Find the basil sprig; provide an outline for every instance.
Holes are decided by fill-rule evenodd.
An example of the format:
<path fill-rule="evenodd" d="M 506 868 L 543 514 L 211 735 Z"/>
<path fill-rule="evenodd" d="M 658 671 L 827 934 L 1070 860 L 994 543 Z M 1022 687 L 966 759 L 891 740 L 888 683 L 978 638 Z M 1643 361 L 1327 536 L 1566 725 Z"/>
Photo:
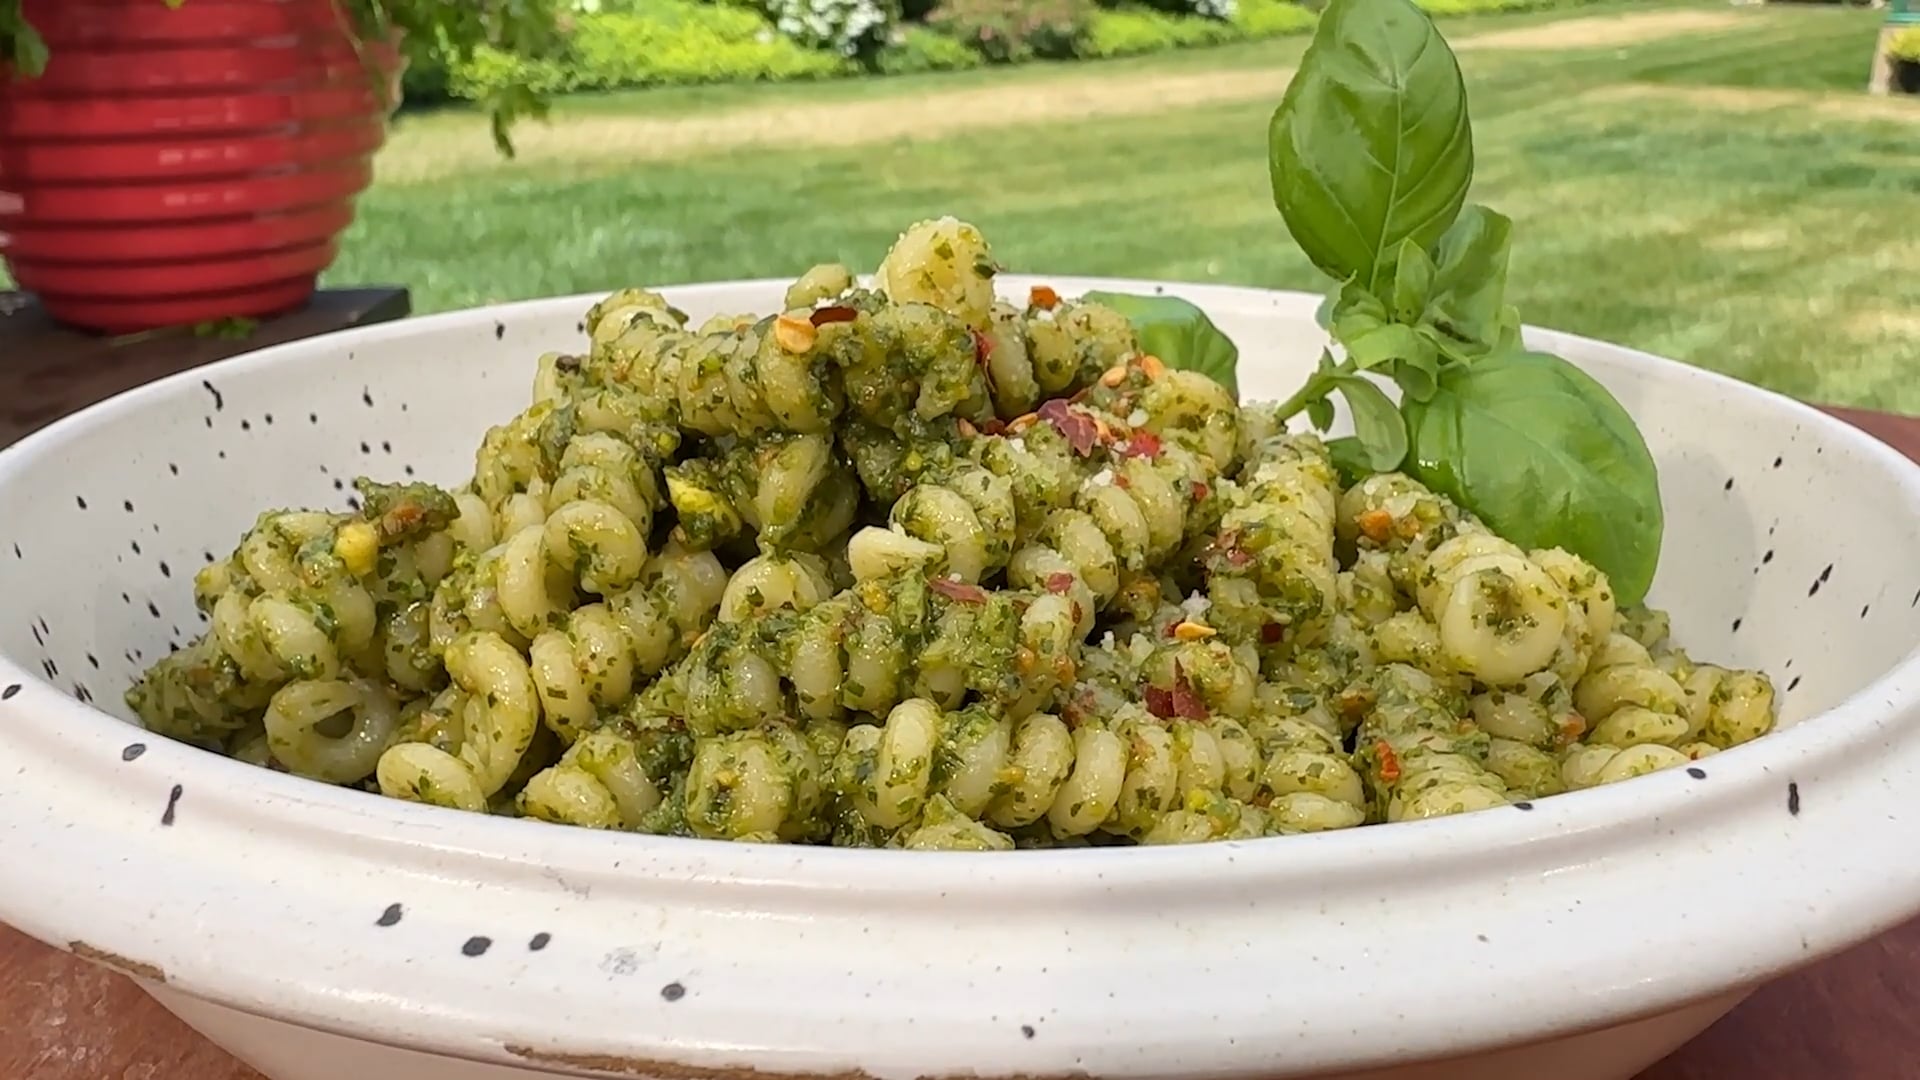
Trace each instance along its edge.
<path fill-rule="evenodd" d="M 1505 301 L 1511 221 L 1490 209 L 1466 203 L 1474 162 L 1466 89 L 1456 58 L 1428 15 L 1408 0 L 1330 0 L 1307 52 L 1270 124 L 1270 167 L 1275 203 L 1294 238 L 1315 264 L 1339 282 L 1319 313 L 1341 355 L 1325 354 L 1319 368 L 1279 410 L 1282 420 L 1303 412 L 1323 432 L 1333 423 L 1332 395 L 1345 399 L 1356 434 L 1330 443 L 1337 464 L 1347 472 L 1404 471 L 1451 498 L 1523 548 L 1562 547 L 1606 571 L 1622 605 L 1641 601 L 1654 575 L 1662 540 L 1663 517 L 1655 462 L 1627 411 L 1602 385 L 1565 360 L 1523 346 L 1518 315 Z M 1398 384 L 1398 406 L 1383 392 L 1380 380 Z"/>

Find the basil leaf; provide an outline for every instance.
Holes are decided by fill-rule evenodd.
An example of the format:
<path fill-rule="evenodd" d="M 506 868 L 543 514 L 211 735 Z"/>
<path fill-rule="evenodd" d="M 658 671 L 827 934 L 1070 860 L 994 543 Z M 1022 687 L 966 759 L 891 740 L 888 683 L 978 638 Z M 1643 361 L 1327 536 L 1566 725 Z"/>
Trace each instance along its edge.
<path fill-rule="evenodd" d="M 1657 568 L 1663 532 L 1663 515 L 1655 463 L 1631 417 L 1604 387 L 1566 360 L 1540 352 L 1496 352 L 1470 365 L 1443 368 L 1435 397 L 1403 406 L 1412 441 L 1411 475 L 1469 509 L 1500 535 L 1527 549 L 1559 547 L 1585 558 L 1608 575 L 1621 607 L 1642 601 Z"/>
<path fill-rule="evenodd" d="M 1416 326 L 1389 320 L 1387 312 L 1377 299 L 1356 287 L 1347 292 L 1333 314 L 1333 337 L 1340 343 L 1353 367 L 1358 370 L 1389 370 L 1407 395 L 1423 400 L 1431 395 L 1439 369 L 1440 346 L 1436 341 L 1436 332 L 1426 324 Z"/>
<path fill-rule="evenodd" d="M 20 20 L 11 28 L 11 56 L 3 58 L 11 61 L 16 78 L 23 79 L 36 78 L 43 74 L 49 59 L 49 53 L 45 41 L 33 26 Z"/>
<path fill-rule="evenodd" d="M 1325 8 L 1311 43 L 1269 124 L 1269 164 L 1275 202 L 1296 242 L 1316 265 L 1336 279 L 1354 278 L 1378 295 L 1392 282 L 1393 261 L 1402 242 L 1411 239 L 1421 248 L 1431 247 L 1451 225 L 1463 203 L 1473 169 L 1473 150 L 1464 82 L 1454 54 L 1425 12 L 1408 0 L 1339 0 Z"/>
<path fill-rule="evenodd" d="M 1496 351 L 1505 351 L 1522 349 L 1522 323 L 1517 309 L 1510 305 L 1502 307 L 1496 325 L 1494 347 Z"/>
<path fill-rule="evenodd" d="M 1332 313 L 1331 335 L 1340 344 L 1355 367 L 1364 370 L 1382 366 L 1415 348 L 1412 328 L 1395 323 L 1383 303 L 1370 292 L 1354 283 L 1350 282 L 1342 288 L 1340 298 Z"/>
<path fill-rule="evenodd" d="M 1418 325 L 1426 311 L 1436 272 L 1435 263 L 1425 250 L 1410 239 L 1402 242 L 1395 266 L 1393 294 L 1393 315 L 1396 321 L 1409 325 Z"/>
<path fill-rule="evenodd" d="M 1237 345 L 1211 322 L 1200 308 L 1185 300 L 1170 296 L 1145 296 L 1092 290 L 1082 297 L 1085 301 L 1103 304 L 1124 314 L 1133 325 L 1142 351 L 1155 356 L 1172 368 L 1196 371 L 1217 381 L 1237 397 Z"/>
<path fill-rule="evenodd" d="M 1491 346 L 1498 342 L 1508 274 L 1511 221 L 1502 215 L 1479 205 L 1468 205 L 1438 242 L 1429 311 L 1442 328 L 1460 340 Z"/>
<path fill-rule="evenodd" d="M 1375 473 L 1370 465 L 1367 451 L 1356 436 L 1345 436 L 1329 440 L 1325 444 L 1332 462 L 1340 476 L 1343 486 L 1350 486 Z"/>
<path fill-rule="evenodd" d="M 1424 347 L 1407 356 L 1403 356 L 1393 371 L 1393 376 L 1407 398 L 1423 402 L 1431 399 L 1437 390 L 1440 367 L 1440 353 L 1432 338 L 1423 328 L 1419 339 Z"/>
<path fill-rule="evenodd" d="M 1304 408 L 1309 421 L 1317 431 L 1324 432 L 1331 428 L 1335 418 L 1335 409 L 1333 404 L 1326 396 L 1310 400 Z"/>
<path fill-rule="evenodd" d="M 1359 335 L 1342 339 L 1342 343 L 1357 369 L 1364 370 L 1378 368 L 1397 360 L 1431 350 L 1431 344 L 1423 340 L 1413 327 L 1397 323 L 1383 323 Z"/>
<path fill-rule="evenodd" d="M 1316 309 L 1314 318 L 1316 323 L 1323 329 L 1331 331 L 1335 313 L 1341 301 L 1342 295 L 1341 290 L 1334 290 L 1325 295 Z"/>
<path fill-rule="evenodd" d="M 1355 434 L 1364 449 L 1369 466 L 1376 472 L 1386 472 L 1398 468 L 1408 452 L 1408 436 L 1405 422 L 1398 408 L 1376 384 L 1358 375 L 1343 374 L 1336 378 L 1335 387 L 1346 401 L 1355 426 Z"/>

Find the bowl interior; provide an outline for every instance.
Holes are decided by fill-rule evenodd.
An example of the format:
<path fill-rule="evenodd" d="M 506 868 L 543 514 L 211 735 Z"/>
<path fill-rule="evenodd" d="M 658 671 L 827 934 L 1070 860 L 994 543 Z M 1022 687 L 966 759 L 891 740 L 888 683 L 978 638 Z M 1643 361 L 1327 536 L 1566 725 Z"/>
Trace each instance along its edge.
<path fill-rule="evenodd" d="M 0 659 L 118 717 L 131 717 L 120 695 L 146 665 L 205 629 L 191 598 L 194 571 L 228 552 L 261 510 L 273 507 L 346 507 L 357 475 L 458 484 L 468 476 L 483 432 L 526 406 L 539 353 L 580 347 L 585 296 L 426 318 L 277 348 L 136 391 L 0 455 Z M 1697 658 L 1764 669 L 1774 677 L 1787 724 L 1833 706 L 1897 664 L 1920 638 L 1920 561 L 1911 556 L 1920 528 L 1920 472 L 1807 409 L 1716 376 L 1582 339 L 1538 331 L 1530 340 L 1580 363 L 1609 386 L 1638 419 L 1660 466 L 1668 529 L 1653 601 L 1672 612 L 1676 634 Z M 1243 397 L 1278 398 L 1290 393 L 1316 361 L 1325 337 L 1313 321 L 1315 296 L 1184 284 L 1167 288 L 1202 304 L 1240 346 Z M 669 290 L 696 321 L 714 313 L 776 310 L 782 285 L 736 283 Z M 1068 295 L 1093 287 L 1151 290 L 1141 283 L 1048 279 Z M 1003 292 L 1023 297 L 1033 278 L 1006 276 Z"/>

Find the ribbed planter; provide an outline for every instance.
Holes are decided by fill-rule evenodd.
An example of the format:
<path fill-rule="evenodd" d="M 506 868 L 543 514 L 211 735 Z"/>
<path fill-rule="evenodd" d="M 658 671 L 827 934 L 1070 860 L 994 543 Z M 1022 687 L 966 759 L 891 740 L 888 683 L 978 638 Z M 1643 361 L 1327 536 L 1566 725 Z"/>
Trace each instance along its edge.
<path fill-rule="evenodd" d="M 391 45 L 355 45 L 333 0 L 190 0 L 173 10 L 160 0 L 25 0 L 25 14 L 47 40 L 52 58 L 42 78 L 0 80 L 0 191 L 18 195 L 21 209 L 0 215 L 0 251 L 13 278 L 62 322 L 103 332 L 121 333 L 230 317 L 265 317 L 299 306 L 311 296 L 318 274 L 332 262 L 385 135 L 387 81 L 399 63 Z"/>

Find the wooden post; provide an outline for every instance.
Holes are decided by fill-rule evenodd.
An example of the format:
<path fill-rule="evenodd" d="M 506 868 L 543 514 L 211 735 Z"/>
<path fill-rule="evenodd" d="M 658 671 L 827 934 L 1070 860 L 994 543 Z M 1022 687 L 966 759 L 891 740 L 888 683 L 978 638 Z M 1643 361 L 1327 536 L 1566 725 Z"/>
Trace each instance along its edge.
<path fill-rule="evenodd" d="M 1870 94 L 1883 96 L 1891 93 L 1893 81 L 1893 60 L 1889 51 L 1892 38 L 1900 27 L 1890 23 L 1883 26 L 1878 38 L 1872 62 L 1868 90 Z"/>

